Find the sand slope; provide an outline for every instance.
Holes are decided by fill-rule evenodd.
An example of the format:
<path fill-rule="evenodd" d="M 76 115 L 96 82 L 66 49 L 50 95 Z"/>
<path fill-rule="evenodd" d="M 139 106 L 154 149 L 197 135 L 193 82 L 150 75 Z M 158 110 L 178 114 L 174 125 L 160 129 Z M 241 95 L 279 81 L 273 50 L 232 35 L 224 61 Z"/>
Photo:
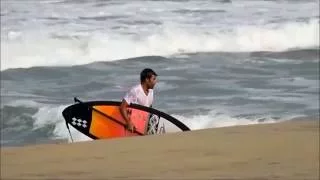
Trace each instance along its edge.
<path fill-rule="evenodd" d="M 1 148 L 1 179 L 15 178 L 38 179 L 155 179 L 275 179 L 283 180 L 304 179 L 319 179 L 319 121 L 311 121 L 303 120 L 272 124 L 244 126 L 201 130 L 176 134 L 169 134 L 158 136 L 152 136 L 93 141 L 70 144 L 57 144 L 37 145 L 24 147 L 6 148 Z"/>

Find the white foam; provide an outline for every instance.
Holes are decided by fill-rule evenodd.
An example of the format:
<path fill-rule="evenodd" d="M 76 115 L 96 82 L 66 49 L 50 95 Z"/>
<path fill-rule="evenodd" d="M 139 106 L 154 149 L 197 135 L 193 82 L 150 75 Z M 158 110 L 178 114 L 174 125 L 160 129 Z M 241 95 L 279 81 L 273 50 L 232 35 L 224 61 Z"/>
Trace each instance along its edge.
<path fill-rule="evenodd" d="M 50 138 L 55 139 L 68 139 L 71 143 L 71 139 L 64 119 L 62 115 L 62 113 L 63 109 L 68 106 L 66 105 L 60 105 L 60 106 L 44 104 L 36 102 L 32 100 L 14 100 L 16 101 L 12 101 L 5 104 L 1 104 L 2 106 L 6 105 L 13 106 L 19 106 L 36 108 L 39 110 L 31 117 L 35 120 L 33 124 L 33 129 L 37 129 L 42 128 L 48 125 L 55 125 L 55 128 L 53 132 L 54 136 Z M 71 131 L 71 133 L 75 142 L 80 141 L 87 141 L 92 139 L 82 134 L 71 126 L 69 126 Z"/>
<path fill-rule="evenodd" d="M 291 120 L 294 118 L 300 117 L 304 117 L 304 115 L 297 114 L 285 115 L 279 119 L 275 119 L 270 115 L 265 114 L 261 114 L 261 116 L 251 117 L 250 118 L 246 117 L 241 117 L 231 116 L 231 115 L 220 112 L 217 110 L 213 110 L 206 114 L 198 114 L 191 116 L 174 115 L 174 113 L 172 116 L 178 119 L 185 124 L 192 130 L 198 130 L 212 128 L 230 127 L 235 126 L 241 126 L 259 124 L 264 124 L 277 123 L 285 121 Z"/>
<path fill-rule="evenodd" d="M 58 107 L 47 105 L 42 105 L 44 106 L 40 106 L 38 112 L 33 115 L 34 120 L 35 118 L 34 127 L 36 129 L 42 127 L 49 124 L 54 124 L 60 121 L 61 119 L 61 115 L 60 113 L 63 106 L 58 106 Z"/>
<path fill-rule="evenodd" d="M 32 116 L 35 120 L 33 127 L 35 129 L 41 128 L 51 124 L 55 125 L 55 128 L 53 132 L 54 136 L 53 139 L 68 139 L 70 143 L 71 142 L 71 138 L 69 133 L 64 119 L 62 115 L 62 113 L 63 109 L 68 105 L 53 106 L 55 105 L 45 105 L 40 107 L 37 113 Z M 74 141 L 75 142 L 92 140 L 92 139 L 84 135 L 78 131 L 70 125 L 69 126 L 71 133 L 71 135 Z"/>
<path fill-rule="evenodd" d="M 273 123 L 277 122 L 274 119 L 270 118 L 264 117 L 264 121 L 259 121 L 262 117 L 256 117 L 255 119 L 251 119 L 243 118 L 233 117 L 227 114 L 221 113 L 217 111 L 213 110 L 214 111 L 211 111 L 207 114 L 200 114 L 187 117 L 186 116 L 176 115 L 172 115 L 187 125 L 191 130 L 195 130 L 211 128 L 227 127 L 232 126 L 248 125 L 266 123 Z"/>
<path fill-rule="evenodd" d="M 39 66 L 51 66 L 74 65 L 90 63 L 96 61 L 112 61 L 126 58 L 151 55 L 157 55 L 166 56 L 178 54 L 182 52 L 202 52 L 227 51 L 231 52 L 248 51 L 281 51 L 293 48 L 306 48 L 319 46 L 319 25 L 316 19 L 307 23 L 295 22 L 279 25 L 275 27 L 261 26 L 250 26 L 246 25 L 236 26 L 230 31 L 219 31 L 214 28 L 206 28 L 202 29 L 190 28 L 182 28 L 172 24 L 165 24 L 159 29 L 151 34 L 140 34 L 140 39 L 127 35 L 120 35 L 115 32 L 106 33 L 94 32 L 83 35 L 76 39 L 53 39 L 48 34 L 34 30 L 27 30 L 19 32 L 9 32 L 7 38 L 1 40 L 1 70 L 12 68 Z"/>
<path fill-rule="evenodd" d="M 54 138 L 59 139 L 68 139 L 69 142 L 76 142 L 87 141 L 91 141 L 94 139 L 89 138 L 89 137 L 81 133 L 70 125 L 69 126 L 70 131 L 71 135 L 71 137 L 65 123 L 63 119 L 63 122 L 58 122 L 55 127 L 54 132 L 53 132 L 55 136 Z M 71 138 L 72 136 L 72 140 Z"/>

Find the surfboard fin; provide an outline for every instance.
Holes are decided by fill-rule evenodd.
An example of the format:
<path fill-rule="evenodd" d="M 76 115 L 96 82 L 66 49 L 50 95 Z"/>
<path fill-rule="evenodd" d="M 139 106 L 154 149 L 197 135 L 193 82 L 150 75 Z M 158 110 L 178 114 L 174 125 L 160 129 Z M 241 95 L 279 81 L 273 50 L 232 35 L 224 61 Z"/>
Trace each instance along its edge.
<path fill-rule="evenodd" d="M 81 101 L 76 97 L 74 97 L 74 102 L 81 103 Z"/>
<path fill-rule="evenodd" d="M 159 130 L 159 134 L 165 134 L 166 133 L 165 128 L 164 122 L 163 124 L 160 128 Z"/>

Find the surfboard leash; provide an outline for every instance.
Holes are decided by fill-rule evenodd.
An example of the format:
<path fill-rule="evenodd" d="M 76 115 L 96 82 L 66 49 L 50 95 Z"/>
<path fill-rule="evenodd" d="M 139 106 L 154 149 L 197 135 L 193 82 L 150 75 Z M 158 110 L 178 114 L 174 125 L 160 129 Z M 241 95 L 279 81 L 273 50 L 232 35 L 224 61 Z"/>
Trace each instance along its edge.
<path fill-rule="evenodd" d="M 72 144 L 74 142 L 72 137 L 70 129 L 67 121 L 66 120 L 66 125 L 69 132 L 69 133 L 71 140 Z"/>

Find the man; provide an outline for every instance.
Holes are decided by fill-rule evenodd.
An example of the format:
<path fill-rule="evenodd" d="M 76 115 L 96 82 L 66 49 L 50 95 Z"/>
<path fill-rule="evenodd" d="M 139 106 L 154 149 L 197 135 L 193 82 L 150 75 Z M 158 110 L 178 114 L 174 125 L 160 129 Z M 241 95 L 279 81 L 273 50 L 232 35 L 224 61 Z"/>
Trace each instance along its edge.
<path fill-rule="evenodd" d="M 141 70 L 140 77 L 140 83 L 134 86 L 128 91 L 124 97 L 120 106 L 120 111 L 125 121 L 126 121 L 128 130 L 133 131 L 136 129 L 130 119 L 127 109 L 128 106 L 132 103 L 139 104 L 144 106 L 151 107 L 153 102 L 153 89 L 157 81 L 156 77 L 158 76 L 152 69 L 148 68 Z"/>

